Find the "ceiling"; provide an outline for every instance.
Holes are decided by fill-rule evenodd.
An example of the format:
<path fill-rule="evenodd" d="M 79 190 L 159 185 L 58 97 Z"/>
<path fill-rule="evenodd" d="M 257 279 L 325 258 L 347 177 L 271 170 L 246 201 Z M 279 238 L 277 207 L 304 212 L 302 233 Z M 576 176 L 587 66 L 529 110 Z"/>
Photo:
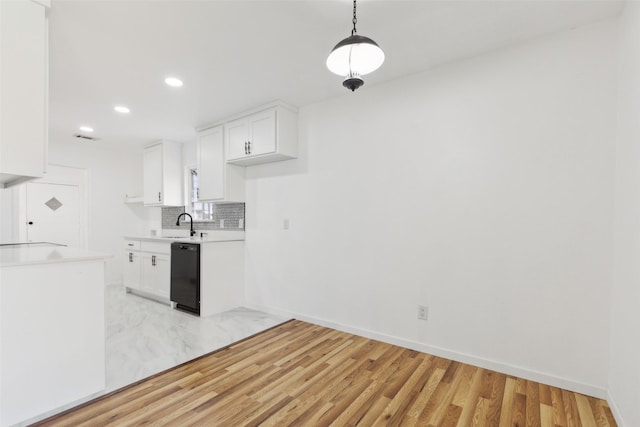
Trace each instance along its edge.
<path fill-rule="evenodd" d="M 380 69 L 365 77 L 365 85 L 353 94 L 341 87 L 341 77 L 329 73 L 324 64 L 327 55 L 336 43 L 350 34 L 352 7 L 351 0 L 327 1 L 290 0 L 286 1 L 165 1 L 129 1 L 53 0 L 50 15 L 50 142 L 71 141 L 108 147 L 138 147 L 162 138 L 184 142 L 195 139 L 194 129 L 248 109 L 279 99 L 300 107 L 336 96 L 354 96 L 374 85 L 456 60 L 518 43 L 524 40 L 615 16 L 624 7 L 620 1 L 544 1 L 481 1 L 366 1 L 358 2 L 358 33 L 372 38 L 385 50 L 386 60 Z M 91 125 L 99 142 L 83 142 L 73 136 L 81 125 Z M 185 82 L 182 88 L 168 88 L 163 79 L 170 75 L 179 77 Z M 132 110 L 129 115 L 121 115 L 112 111 L 115 104 L 124 104 Z"/>

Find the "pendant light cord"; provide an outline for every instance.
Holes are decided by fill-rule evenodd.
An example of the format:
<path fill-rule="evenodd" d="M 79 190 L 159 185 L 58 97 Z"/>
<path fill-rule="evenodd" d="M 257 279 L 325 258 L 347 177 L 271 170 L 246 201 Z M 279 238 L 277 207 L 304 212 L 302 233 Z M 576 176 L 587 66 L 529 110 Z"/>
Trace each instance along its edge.
<path fill-rule="evenodd" d="M 352 18 L 353 28 L 351 33 L 352 37 L 357 31 L 356 30 L 357 17 L 356 19 L 356 0 L 354 0 L 353 3 L 353 20 Z"/>

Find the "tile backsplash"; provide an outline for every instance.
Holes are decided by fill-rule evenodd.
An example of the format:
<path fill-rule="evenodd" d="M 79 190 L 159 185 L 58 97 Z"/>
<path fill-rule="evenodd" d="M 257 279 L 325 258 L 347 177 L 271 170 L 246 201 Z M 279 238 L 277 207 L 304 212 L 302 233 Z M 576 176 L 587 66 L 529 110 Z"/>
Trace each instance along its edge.
<path fill-rule="evenodd" d="M 194 220 L 194 229 L 201 230 L 217 230 L 221 229 L 238 230 L 244 230 L 245 207 L 245 203 L 225 203 L 221 204 L 214 204 L 213 213 L 214 221 L 202 221 Z M 185 211 L 185 207 L 163 207 L 161 212 L 162 224 L 162 229 L 189 229 L 189 221 L 187 217 L 186 221 L 181 220 L 181 225 L 176 227 L 176 221 L 178 216 Z M 224 228 L 219 227 L 222 219 L 224 222 Z M 240 220 L 242 220 L 244 226 L 240 227 Z"/>

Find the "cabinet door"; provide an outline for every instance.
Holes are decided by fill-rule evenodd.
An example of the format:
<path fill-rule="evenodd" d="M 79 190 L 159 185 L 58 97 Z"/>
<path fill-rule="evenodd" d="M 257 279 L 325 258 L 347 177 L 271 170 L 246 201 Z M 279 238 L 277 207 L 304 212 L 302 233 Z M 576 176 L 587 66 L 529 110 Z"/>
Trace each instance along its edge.
<path fill-rule="evenodd" d="M 125 255 L 123 271 L 123 282 L 125 287 L 137 290 L 141 289 L 141 260 L 140 253 L 132 251 L 125 251 Z"/>
<path fill-rule="evenodd" d="M 154 274 L 153 269 L 153 253 L 141 252 L 141 265 L 142 263 L 141 272 L 141 290 L 148 292 L 152 292 L 153 287 L 151 285 L 153 278 Z"/>
<path fill-rule="evenodd" d="M 203 201 L 220 200 L 224 200 L 225 176 L 224 139 L 223 125 L 200 132 L 198 136 L 198 182 L 199 190 L 198 198 Z"/>
<path fill-rule="evenodd" d="M 162 203 L 163 182 L 162 153 L 162 145 L 156 145 L 154 146 L 145 148 L 143 152 L 143 177 L 144 199 L 144 204 L 149 205 L 157 205 Z"/>
<path fill-rule="evenodd" d="M 249 127 L 250 131 L 249 148 L 249 156 L 255 156 L 276 152 L 276 113 L 274 108 L 266 111 L 255 114 L 249 117 Z"/>
<path fill-rule="evenodd" d="M 155 265 L 152 267 L 155 274 L 155 279 L 152 284 L 153 288 L 155 294 L 164 298 L 169 299 L 170 295 L 170 255 L 157 254 L 155 260 Z"/>
<path fill-rule="evenodd" d="M 249 139 L 248 132 L 248 122 L 246 118 L 242 118 L 228 123 L 224 125 L 227 148 L 226 159 L 228 160 L 242 158 L 248 156 L 248 143 Z"/>
<path fill-rule="evenodd" d="M 35 177 L 43 177 L 46 167 L 48 100 L 47 55 L 47 35 L 46 10 L 44 6 L 32 1 L 0 1 L 0 60 L 1 68 L 0 93 L 0 116 L 0 182 L 9 182 L 22 176 Z"/>
<path fill-rule="evenodd" d="M 142 271 L 142 290 L 156 296 L 168 299 L 170 292 L 170 255 L 142 252 L 142 259 L 143 266 Z"/>

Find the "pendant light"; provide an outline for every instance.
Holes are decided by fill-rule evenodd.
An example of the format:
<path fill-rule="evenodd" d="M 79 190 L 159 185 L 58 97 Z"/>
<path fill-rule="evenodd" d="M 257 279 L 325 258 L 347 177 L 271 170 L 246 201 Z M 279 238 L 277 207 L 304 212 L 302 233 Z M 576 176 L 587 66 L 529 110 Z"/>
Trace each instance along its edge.
<path fill-rule="evenodd" d="M 353 0 L 353 28 L 350 36 L 339 42 L 330 53 L 326 61 L 326 65 L 331 72 L 346 77 L 342 85 L 349 90 L 354 91 L 364 84 L 362 76 L 374 71 L 381 66 L 384 61 L 384 53 L 380 47 L 370 38 L 356 34 L 356 0 Z"/>

